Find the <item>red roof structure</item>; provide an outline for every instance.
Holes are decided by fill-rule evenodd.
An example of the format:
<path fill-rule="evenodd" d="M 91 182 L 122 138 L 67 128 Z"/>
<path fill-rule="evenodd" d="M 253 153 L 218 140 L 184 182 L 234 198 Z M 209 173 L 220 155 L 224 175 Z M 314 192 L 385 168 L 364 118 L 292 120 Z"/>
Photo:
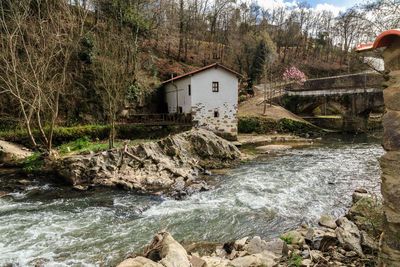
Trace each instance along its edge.
<path fill-rule="evenodd" d="M 214 63 L 209 65 L 193 71 L 177 76 L 167 80 L 161 83 L 163 85 L 167 84 L 167 83 L 175 81 L 185 77 L 190 76 L 197 73 L 210 69 L 214 67 L 216 68 L 220 68 L 219 67 L 227 71 L 232 73 L 238 77 L 239 78 L 243 76 L 240 74 L 224 66 L 219 63 Z"/>
<path fill-rule="evenodd" d="M 382 32 L 375 40 L 374 43 L 364 44 L 362 44 L 354 49 L 358 52 L 361 52 L 374 50 L 381 47 L 385 47 L 389 46 L 395 37 L 398 36 L 400 37 L 400 29 L 393 29 Z"/>

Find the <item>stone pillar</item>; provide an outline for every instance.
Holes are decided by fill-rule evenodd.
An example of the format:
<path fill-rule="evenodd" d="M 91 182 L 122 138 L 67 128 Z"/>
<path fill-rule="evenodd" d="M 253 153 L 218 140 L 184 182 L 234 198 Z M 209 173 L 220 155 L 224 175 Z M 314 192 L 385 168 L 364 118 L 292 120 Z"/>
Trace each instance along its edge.
<path fill-rule="evenodd" d="M 400 37 L 395 37 L 392 43 L 387 47 L 383 53 L 386 71 L 389 71 L 389 78 L 385 85 L 388 87 L 383 92 L 386 109 L 386 113 L 383 118 L 384 135 L 383 138 L 383 146 L 387 153 L 381 158 L 382 176 L 381 174 L 382 181 L 381 190 L 384 200 L 384 219 L 383 232 L 381 238 L 380 256 L 379 261 L 379 266 L 400 266 Z"/>

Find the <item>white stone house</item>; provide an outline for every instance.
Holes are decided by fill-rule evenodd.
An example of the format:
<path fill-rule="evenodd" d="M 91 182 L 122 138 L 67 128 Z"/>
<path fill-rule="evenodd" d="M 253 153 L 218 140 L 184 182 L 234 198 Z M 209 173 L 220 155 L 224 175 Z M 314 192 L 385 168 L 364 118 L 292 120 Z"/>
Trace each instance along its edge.
<path fill-rule="evenodd" d="M 215 63 L 193 71 L 167 80 L 162 83 L 165 91 L 165 100 L 168 106 L 168 113 L 179 113 L 192 114 L 192 118 L 196 125 L 210 130 L 229 140 L 237 140 L 237 119 L 238 97 L 238 90 L 240 74 L 217 63 Z"/>

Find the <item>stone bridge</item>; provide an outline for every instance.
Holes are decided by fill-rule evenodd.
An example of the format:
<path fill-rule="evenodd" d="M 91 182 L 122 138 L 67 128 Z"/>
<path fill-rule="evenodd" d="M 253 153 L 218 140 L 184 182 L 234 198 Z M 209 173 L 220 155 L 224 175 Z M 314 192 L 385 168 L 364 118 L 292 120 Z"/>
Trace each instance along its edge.
<path fill-rule="evenodd" d="M 281 104 L 286 108 L 294 113 L 304 117 L 309 117 L 314 115 L 317 111 L 323 115 L 341 115 L 343 122 L 342 129 L 348 131 L 354 131 L 361 132 L 366 130 L 368 120 L 370 112 L 376 112 L 383 113 L 384 109 L 382 75 L 374 72 L 362 73 L 338 76 L 314 79 L 307 80 L 303 85 L 292 84 L 284 86 L 285 95 L 280 100 Z"/>

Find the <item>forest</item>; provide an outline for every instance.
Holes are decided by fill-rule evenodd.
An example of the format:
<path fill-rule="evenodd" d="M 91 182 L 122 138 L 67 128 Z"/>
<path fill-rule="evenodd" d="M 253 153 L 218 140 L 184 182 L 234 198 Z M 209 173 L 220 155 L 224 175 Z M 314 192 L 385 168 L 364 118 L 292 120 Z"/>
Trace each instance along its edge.
<path fill-rule="evenodd" d="M 370 42 L 383 30 L 400 27 L 400 13 L 392 11 L 400 8 L 399 0 L 378 0 L 354 7 L 335 15 L 328 11 L 317 12 L 305 1 L 291 7 L 281 7 L 265 10 L 257 2 L 228 0 L 27 0 L 18 1 L 3 0 L 0 5 L 0 126 L 1 130 L 24 129 L 27 133 L 32 147 L 41 147 L 49 153 L 52 149 L 54 129 L 59 126 L 69 126 L 93 124 L 109 124 L 113 127 L 122 110 L 130 109 L 137 113 L 156 112 L 160 110 L 160 82 L 174 75 L 178 75 L 214 62 L 219 62 L 243 75 L 242 89 L 246 90 L 259 83 L 281 80 L 285 70 L 295 66 L 309 78 L 357 72 L 367 68 L 360 56 L 354 53 L 354 47 L 361 43 Z M 40 133 L 34 136 L 33 131 Z"/>

